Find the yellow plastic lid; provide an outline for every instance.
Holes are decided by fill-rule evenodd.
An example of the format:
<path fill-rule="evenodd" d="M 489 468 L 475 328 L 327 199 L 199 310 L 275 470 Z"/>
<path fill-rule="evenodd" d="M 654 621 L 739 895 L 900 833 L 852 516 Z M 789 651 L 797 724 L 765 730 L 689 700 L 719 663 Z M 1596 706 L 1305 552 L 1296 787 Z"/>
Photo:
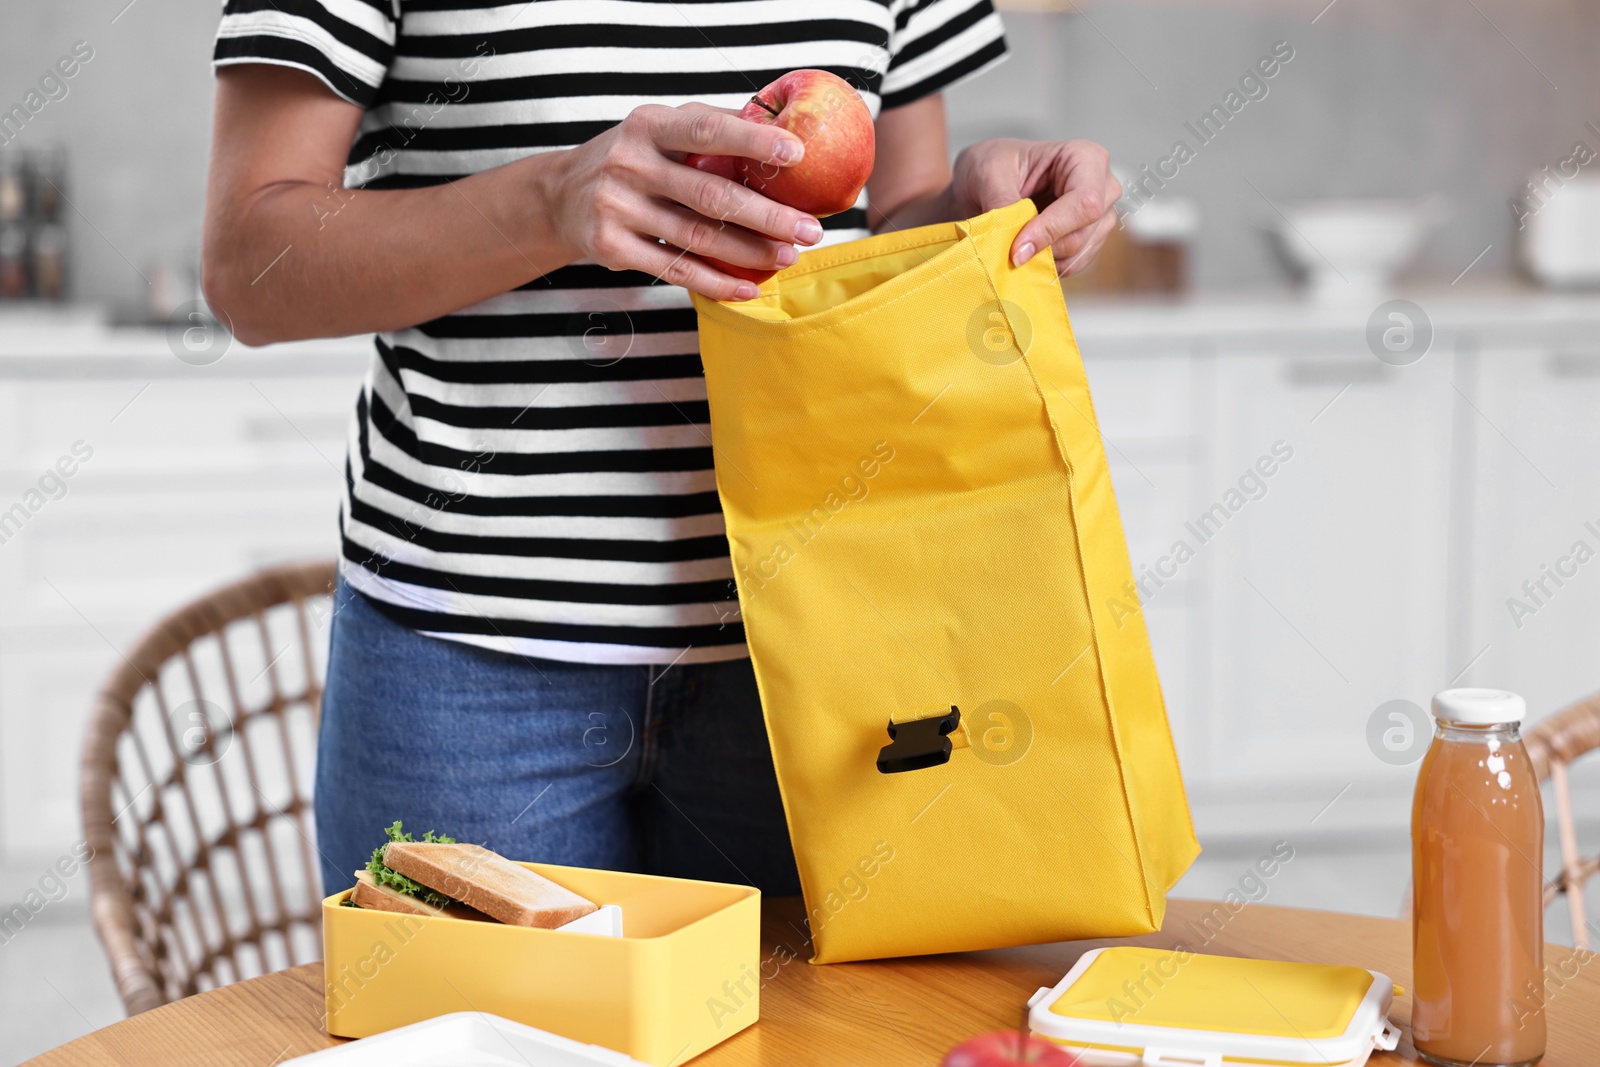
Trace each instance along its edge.
<path fill-rule="evenodd" d="M 1388 977 L 1361 968 L 1204 955 L 1180 948 L 1115 947 L 1086 953 L 1056 987 L 1039 990 L 1030 1001 L 1030 1028 L 1045 1038 L 1093 1055 L 1093 1062 L 1155 1065 L 1165 1063 L 1218 1065 L 1223 1063 L 1360 1065 L 1375 1048 L 1393 1048 L 1399 1035 L 1386 1016 L 1394 994 Z"/>

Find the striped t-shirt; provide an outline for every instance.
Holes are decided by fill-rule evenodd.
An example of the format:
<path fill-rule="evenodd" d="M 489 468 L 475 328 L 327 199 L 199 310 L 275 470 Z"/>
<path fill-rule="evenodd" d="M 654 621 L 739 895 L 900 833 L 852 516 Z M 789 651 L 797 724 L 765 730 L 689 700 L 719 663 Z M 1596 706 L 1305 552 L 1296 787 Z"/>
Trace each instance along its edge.
<path fill-rule="evenodd" d="M 341 513 L 342 569 L 347 581 L 393 618 L 428 634 L 524 655 L 576 662 L 654 664 L 732 659 L 746 654 L 714 474 L 706 393 L 689 293 L 650 276 L 579 261 L 469 308 L 411 328 L 382 333 L 353 420 Z M 435 184 L 587 141 L 647 102 L 674 106 L 695 100 L 733 109 L 787 70 L 826 68 L 857 86 L 872 112 L 910 103 L 990 66 L 1006 53 L 1000 21 L 989 0 L 533 0 L 498 5 L 472 0 L 226 0 L 215 51 L 215 64 L 270 63 L 308 70 L 365 112 L 345 173 L 350 187 L 385 189 Z M 824 220 L 826 245 L 869 235 L 865 193 L 853 209 Z"/>

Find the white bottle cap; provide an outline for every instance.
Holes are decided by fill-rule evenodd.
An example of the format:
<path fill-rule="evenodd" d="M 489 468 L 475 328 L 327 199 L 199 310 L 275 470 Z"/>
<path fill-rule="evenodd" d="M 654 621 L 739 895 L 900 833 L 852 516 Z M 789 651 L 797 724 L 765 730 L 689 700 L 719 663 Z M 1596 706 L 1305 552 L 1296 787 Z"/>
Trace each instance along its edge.
<path fill-rule="evenodd" d="M 1438 719 L 1457 724 L 1474 725 L 1489 725 L 1522 721 L 1526 713 L 1526 703 L 1522 696 L 1508 691 L 1483 688 L 1455 688 L 1438 692 L 1432 699 L 1433 714 Z"/>

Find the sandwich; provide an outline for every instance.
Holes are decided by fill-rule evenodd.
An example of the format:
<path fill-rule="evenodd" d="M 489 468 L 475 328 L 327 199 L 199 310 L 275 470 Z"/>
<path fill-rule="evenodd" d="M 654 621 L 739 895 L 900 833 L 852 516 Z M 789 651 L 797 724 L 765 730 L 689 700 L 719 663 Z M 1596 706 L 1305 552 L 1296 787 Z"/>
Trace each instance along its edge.
<path fill-rule="evenodd" d="M 357 883 L 346 903 L 352 907 L 434 917 L 449 917 L 488 921 L 493 921 L 490 917 L 457 902 L 449 902 L 441 906 L 433 904 L 417 896 L 408 895 L 389 885 L 378 883 L 370 871 L 362 870 L 355 873 Z"/>
<path fill-rule="evenodd" d="M 544 877 L 481 846 L 458 842 L 453 838 L 428 831 L 419 842 L 398 821 L 384 830 L 389 840 L 375 849 L 365 871 L 356 872 L 357 885 L 344 904 L 355 907 L 434 917 L 448 917 L 554 929 L 598 910 L 598 905 Z"/>

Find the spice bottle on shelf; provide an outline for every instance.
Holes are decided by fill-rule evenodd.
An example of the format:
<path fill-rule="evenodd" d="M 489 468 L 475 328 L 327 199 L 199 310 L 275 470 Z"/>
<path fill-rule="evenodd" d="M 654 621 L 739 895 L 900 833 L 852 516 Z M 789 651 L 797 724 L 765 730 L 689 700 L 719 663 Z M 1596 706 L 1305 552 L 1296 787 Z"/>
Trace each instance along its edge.
<path fill-rule="evenodd" d="M 56 222 L 61 218 L 62 198 L 62 188 L 66 181 L 66 165 L 65 152 L 59 147 L 53 146 L 35 150 L 29 157 L 30 183 L 32 191 L 32 217 L 39 222 Z"/>
<path fill-rule="evenodd" d="M 1543 813 L 1538 781 L 1519 733 L 1526 706 L 1521 696 L 1498 689 L 1447 689 L 1434 697 L 1435 735 L 1418 775 L 1412 814 L 1413 895 L 1413 1042 L 1423 1060 L 1448 1067 L 1529 1067 L 1544 1055 L 1546 1040 L 1543 976 Z"/>
<path fill-rule="evenodd" d="M 27 209 L 27 186 L 22 158 L 16 150 L 0 153 L 0 226 L 21 221 Z"/>
<path fill-rule="evenodd" d="M 29 284 L 27 263 L 28 235 L 25 226 L 19 222 L 0 223 L 0 299 L 10 300 L 26 298 L 29 294 Z"/>
<path fill-rule="evenodd" d="M 66 230 L 60 223 L 51 222 L 38 225 L 34 232 L 29 257 L 34 296 L 42 299 L 61 300 L 65 297 L 66 247 Z"/>

